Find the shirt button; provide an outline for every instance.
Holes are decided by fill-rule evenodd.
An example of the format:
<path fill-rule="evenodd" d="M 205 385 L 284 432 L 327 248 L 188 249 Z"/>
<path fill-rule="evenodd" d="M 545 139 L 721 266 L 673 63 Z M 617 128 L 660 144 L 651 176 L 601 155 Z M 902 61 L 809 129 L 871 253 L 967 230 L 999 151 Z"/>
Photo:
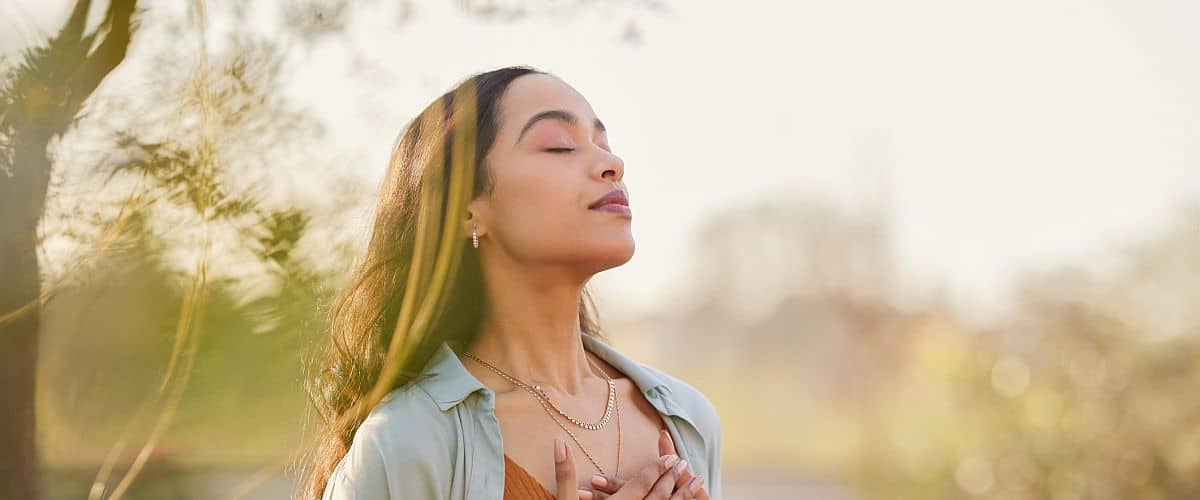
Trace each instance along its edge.
<path fill-rule="evenodd" d="M 649 398 L 657 398 L 657 392 L 653 390 L 647 390 L 646 393 Z"/>

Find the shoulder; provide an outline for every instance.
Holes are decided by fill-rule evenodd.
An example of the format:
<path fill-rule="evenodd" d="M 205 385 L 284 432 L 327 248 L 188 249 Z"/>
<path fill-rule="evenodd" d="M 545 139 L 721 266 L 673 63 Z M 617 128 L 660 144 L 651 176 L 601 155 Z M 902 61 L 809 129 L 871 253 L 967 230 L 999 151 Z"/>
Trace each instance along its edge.
<path fill-rule="evenodd" d="M 722 431 L 721 421 L 715 407 L 706 394 L 678 377 L 625 354 L 603 338 L 585 337 L 591 339 L 589 342 L 598 350 L 607 352 L 615 366 L 628 372 L 636 371 L 649 377 L 637 377 L 639 373 L 631 373 L 636 378 L 649 378 L 651 384 L 659 382 L 665 385 L 670 392 L 670 400 L 679 407 L 707 442 L 718 442 Z"/>
<path fill-rule="evenodd" d="M 444 489 L 451 476 L 456 435 L 452 423 L 425 392 L 410 385 L 393 390 L 371 410 L 356 430 L 348 451 L 334 469 L 326 488 L 323 498 L 327 500 L 347 500 L 389 498 L 444 498 Z"/>
<path fill-rule="evenodd" d="M 704 434 L 704 438 L 714 438 L 719 437 L 722 431 L 722 427 L 719 415 L 708 396 L 690 384 L 677 377 L 662 370 L 643 363 L 638 363 L 646 370 L 661 378 L 668 385 L 673 400 L 683 408 L 691 417 L 700 432 Z"/>
<path fill-rule="evenodd" d="M 437 450 L 450 450 L 453 443 L 449 441 L 454 434 L 453 422 L 440 409 L 426 391 L 419 389 L 415 383 L 410 383 L 401 388 L 393 389 L 369 413 L 356 432 L 355 439 L 369 440 L 386 450 L 410 449 L 415 452 L 426 453 Z"/>
<path fill-rule="evenodd" d="M 668 387 L 671 393 L 670 398 L 686 414 L 700 434 L 705 449 L 702 455 L 694 458 L 703 459 L 697 465 L 706 481 L 706 487 L 712 498 L 723 498 L 721 472 L 723 431 L 721 422 L 715 407 L 705 394 L 681 379 L 656 368 L 641 364 L 643 368 L 659 377 Z"/>

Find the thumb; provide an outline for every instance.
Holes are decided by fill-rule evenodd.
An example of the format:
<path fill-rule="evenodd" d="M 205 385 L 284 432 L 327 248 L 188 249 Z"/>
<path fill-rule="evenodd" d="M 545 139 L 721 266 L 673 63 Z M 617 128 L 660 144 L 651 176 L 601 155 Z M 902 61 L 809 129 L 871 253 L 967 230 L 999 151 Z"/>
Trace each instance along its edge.
<path fill-rule="evenodd" d="M 674 446 L 673 441 L 667 428 L 660 431 L 658 447 L 660 456 L 672 454 L 678 454 Z"/>
<path fill-rule="evenodd" d="M 578 500 L 578 489 L 576 477 L 575 464 L 571 453 L 564 440 L 560 438 L 555 438 L 554 442 L 555 448 L 555 473 L 557 494 L 556 495 L 556 500 Z"/>

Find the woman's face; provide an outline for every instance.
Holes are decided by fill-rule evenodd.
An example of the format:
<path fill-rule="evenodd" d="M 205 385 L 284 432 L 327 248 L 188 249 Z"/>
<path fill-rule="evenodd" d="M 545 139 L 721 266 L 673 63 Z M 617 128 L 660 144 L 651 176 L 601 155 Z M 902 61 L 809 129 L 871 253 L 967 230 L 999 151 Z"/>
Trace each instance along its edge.
<path fill-rule="evenodd" d="M 631 215 L 588 208 L 615 188 L 624 191 L 622 159 L 611 152 L 604 129 L 586 99 L 566 83 L 551 75 L 529 74 L 517 78 L 510 83 L 498 104 L 498 132 L 485 159 L 495 183 L 491 197 L 485 194 L 472 201 L 469 207 L 473 217 L 467 222 L 467 235 L 473 227 L 479 227 L 480 247 L 477 251 L 496 252 L 500 260 L 519 265 L 560 267 L 580 274 L 584 279 L 597 272 L 623 264 L 633 256 L 634 244 L 631 229 Z"/>

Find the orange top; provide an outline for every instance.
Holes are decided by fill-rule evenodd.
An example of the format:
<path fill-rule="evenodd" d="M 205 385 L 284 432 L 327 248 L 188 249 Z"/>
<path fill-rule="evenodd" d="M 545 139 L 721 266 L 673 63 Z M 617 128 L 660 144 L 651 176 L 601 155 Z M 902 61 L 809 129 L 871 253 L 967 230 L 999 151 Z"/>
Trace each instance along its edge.
<path fill-rule="evenodd" d="M 505 475 L 503 500 L 555 500 L 553 493 L 548 490 L 521 466 L 505 454 Z"/>

